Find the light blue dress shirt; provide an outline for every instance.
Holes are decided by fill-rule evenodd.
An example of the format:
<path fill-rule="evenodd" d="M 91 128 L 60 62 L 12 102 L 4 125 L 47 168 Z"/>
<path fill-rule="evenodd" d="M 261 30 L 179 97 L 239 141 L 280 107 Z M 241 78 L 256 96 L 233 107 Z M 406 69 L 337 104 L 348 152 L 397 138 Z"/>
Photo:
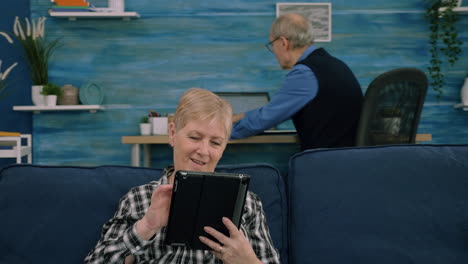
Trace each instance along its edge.
<path fill-rule="evenodd" d="M 258 134 L 290 118 L 312 100 L 314 99 L 318 92 L 318 82 L 316 77 L 309 67 L 301 64 L 294 66 L 287 74 L 284 83 L 278 92 L 274 95 L 269 103 L 259 108 L 246 112 L 244 117 L 238 122 L 234 124 L 231 135 L 231 139 L 244 138 Z M 317 49 L 315 46 L 310 46 L 301 56 L 298 61 L 302 60 L 309 56 L 313 51 Z"/>

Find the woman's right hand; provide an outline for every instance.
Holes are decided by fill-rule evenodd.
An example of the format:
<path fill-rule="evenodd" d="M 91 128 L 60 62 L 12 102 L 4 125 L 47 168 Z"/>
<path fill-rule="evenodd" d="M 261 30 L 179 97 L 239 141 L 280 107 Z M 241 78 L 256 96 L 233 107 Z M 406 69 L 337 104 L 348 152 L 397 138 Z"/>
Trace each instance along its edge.
<path fill-rule="evenodd" d="M 136 223 L 136 230 L 137 234 L 140 238 L 144 240 L 148 240 L 155 234 L 163 227 L 167 225 L 168 221 L 173 185 L 171 184 L 159 185 L 152 194 L 150 206 L 145 214 L 145 216 Z"/>

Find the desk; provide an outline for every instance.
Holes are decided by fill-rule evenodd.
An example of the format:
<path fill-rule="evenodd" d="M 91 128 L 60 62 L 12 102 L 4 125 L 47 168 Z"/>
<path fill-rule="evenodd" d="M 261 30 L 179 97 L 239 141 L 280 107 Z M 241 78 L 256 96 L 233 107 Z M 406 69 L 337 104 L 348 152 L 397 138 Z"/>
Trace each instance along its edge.
<path fill-rule="evenodd" d="M 151 153 L 150 144 L 169 144 L 169 139 L 167 135 L 162 135 L 158 136 L 123 136 L 121 140 L 123 144 L 131 144 L 131 166 L 140 167 L 140 145 L 143 145 L 143 161 L 144 167 L 150 167 L 151 163 Z M 276 144 L 297 143 L 298 139 L 296 134 L 288 134 L 284 135 L 261 135 L 240 139 L 234 140 L 230 140 L 227 144 Z M 431 141 L 432 139 L 432 134 L 416 134 L 416 142 Z"/>

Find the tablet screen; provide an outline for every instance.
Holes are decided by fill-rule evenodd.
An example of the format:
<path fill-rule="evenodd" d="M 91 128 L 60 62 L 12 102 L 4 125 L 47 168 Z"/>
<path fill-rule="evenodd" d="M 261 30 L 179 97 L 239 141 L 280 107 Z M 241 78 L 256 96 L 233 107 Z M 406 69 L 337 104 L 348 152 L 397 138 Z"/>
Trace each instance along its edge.
<path fill-rule="evenodd" d="M 166 243 L 172 245 L 186 246 L 192 249 L 198 249 L 211 250 L 207 246 L 200 241 L 198 237 L 202 235 L 216 241 L 213 237 L 207 234 L 203 229 L 204 226 L 209 226 L 229 236 L 229 232 L 222 222 L 222 217 L 228 217 L 238 227 L 239 227 L 249 183 L 250 177 L 245 174 L 206 172 L 176 171 L 174 185 L 166 236 Z"/>

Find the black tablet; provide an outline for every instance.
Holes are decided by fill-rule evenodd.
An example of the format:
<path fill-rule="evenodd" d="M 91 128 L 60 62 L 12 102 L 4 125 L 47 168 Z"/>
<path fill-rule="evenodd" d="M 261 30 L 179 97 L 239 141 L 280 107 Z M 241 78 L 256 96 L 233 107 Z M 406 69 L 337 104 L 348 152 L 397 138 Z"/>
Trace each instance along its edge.
<path fill-rule="evenodd" d="M 184 246 L 194 249 L 212 250 L 199 240 L 199 236 L 202 235 L 216 241 L 218 241 L 203 230 L 203 226 L 209 226 L 229 236 L 229 232 L 222 222 L 222 217 L 228 217 L 239 228 L 241 218 L 250 179 L 250 175 L 229 173 L 207 172 L 177 171 L 175 175 L 170 212 L 166 234 L 166 244 L 177 246 Z"/>

